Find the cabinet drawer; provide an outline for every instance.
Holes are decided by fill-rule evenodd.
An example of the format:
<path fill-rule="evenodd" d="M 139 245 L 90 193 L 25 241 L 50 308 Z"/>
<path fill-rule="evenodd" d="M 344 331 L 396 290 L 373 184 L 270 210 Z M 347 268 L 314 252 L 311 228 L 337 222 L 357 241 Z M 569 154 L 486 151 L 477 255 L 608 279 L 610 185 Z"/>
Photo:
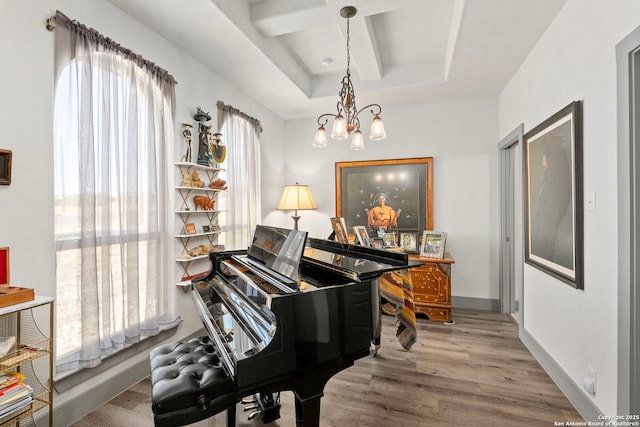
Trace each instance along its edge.
<path fill-rule="evenodd" d="M 416 306 L 414 310 L 418 313 L 422 313 L 428 316 L 429 320 L 434 321 L 444 322 L 448 322 L 451 320 L 451 316 L 450 309 L 440 308 L 434 307 Z"/>

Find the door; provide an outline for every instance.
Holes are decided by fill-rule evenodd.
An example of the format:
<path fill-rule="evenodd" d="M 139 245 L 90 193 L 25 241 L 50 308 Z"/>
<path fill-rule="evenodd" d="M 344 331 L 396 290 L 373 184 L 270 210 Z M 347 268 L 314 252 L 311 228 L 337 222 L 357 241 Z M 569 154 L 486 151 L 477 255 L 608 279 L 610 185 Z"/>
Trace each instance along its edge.
<path fill-rule="evenodd" d="M 638 261 L 640 253 L 640 74 L 640 26 L 616 46 L 617 62 L 618 112 L 618 263 L 618 414 L 640 414 L 640 312 L 638 308 L 640 301 L 640 276 Z"/>
<path fill-rule="evenodd" d="M 500 158 L 501 206 L 500 259 L 500 286 L 501 312 L 510 314 L 517 323 L 522 326 L 522 314 L 520 310 L 522 299 L 522 271 L 521 260 L 522 248 L 519 230 L 521 227 L 521 203 L 517 203 L 521 198 L 521 162 L 519 161 L 522 144 L 523 125 L 522 124 L 499 142 Z"/>

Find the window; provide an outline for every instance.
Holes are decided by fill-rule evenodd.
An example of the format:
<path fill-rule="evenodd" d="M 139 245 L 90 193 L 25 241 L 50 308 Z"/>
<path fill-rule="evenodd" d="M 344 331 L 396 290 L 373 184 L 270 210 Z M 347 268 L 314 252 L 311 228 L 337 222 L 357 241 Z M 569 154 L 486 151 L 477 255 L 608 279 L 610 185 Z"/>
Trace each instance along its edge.
<path fill-rule="evenodd" d="M 219 117 L 220 130 L 227 145 L 230 153 L 242 153 L 227 157 L 226 163 L 229 191 L 223 194 L 220 200 L 226 207 L 226 211 L 220 215 L 221 222 L 227 226 L 227 231 L 224 235 L 224 241 L 227 249 L 246 249 L 250 244 L 256 226 L 261 218 L 260 167 L 260 133 L 262 129 L 260 122 L 256 119 L 218 100 L 217 104 Z"/>
<path fill-rule="evenodd" d="M 56 257 L 56 350 L 58 371 L 96 366 L 105 357 L 172 326 L 180 322 L 170 297 L 173 286 L 168 269 L 171 246 L 168 229 L 168 150 L 173 129 L 173 83 L 167 89 L 167 81 L 140 64 L 139 58 L 96 42 L 95 31 L 74 23 L 68 23 L 69 37 L 76 37 L 74 53 L 56 48 L 57 69 L 63 70 L 57 75 L 54 128 L 54 198 Z M 86 37 L 89 31 L 95 37 Z"/>

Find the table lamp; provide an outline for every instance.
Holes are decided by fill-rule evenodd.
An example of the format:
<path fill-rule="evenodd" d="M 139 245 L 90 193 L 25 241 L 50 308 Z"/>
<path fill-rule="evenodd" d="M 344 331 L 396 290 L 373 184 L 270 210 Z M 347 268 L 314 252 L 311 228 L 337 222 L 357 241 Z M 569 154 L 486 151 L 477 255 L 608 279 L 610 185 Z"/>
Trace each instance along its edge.
<path fill-rule="evenodd" d="M 294 221 L 294 229 L 298 231 L 298 221 L 300 217 L 298 214 L 298 210 L 315 210 L 317 208 L 310 190 L 309 186 L 305 185 L 299 185 L 296 181 L 296 185 L 287 185 L 284 189 L 280 200 L 277 207 L 278 210 L 294 210 L 295 212 L 292 217 Z"/>

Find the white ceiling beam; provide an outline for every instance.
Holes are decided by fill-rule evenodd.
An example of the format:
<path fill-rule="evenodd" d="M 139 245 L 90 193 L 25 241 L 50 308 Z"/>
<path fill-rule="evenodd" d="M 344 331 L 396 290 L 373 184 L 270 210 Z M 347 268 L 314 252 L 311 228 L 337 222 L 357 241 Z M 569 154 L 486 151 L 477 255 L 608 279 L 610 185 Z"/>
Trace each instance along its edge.
<path fill-rule="evenodd" d="M 445 80 L 448 80 L 451 67 L 456 48 L 461 26 L 462 19 L 465 7 L 465 0 L 455 0 L 449 34 L 445 54 Z"/>
<path fill-rule="evenodd" d="M 356 95 L 363 95 L 363 92 L 407 86 L 418 85 L 430 85 L 444 83 L 443 69 L 444 70 L 443 58 L 394 66 L 386 71 L 384 76 L 378 81 L 363 81 L 357 76 L 352 76 L 352 79 Z M 312 86 L 311 99 L 335 96 L 338 94 L 340 81 L 336 79 L 335 75 L 323 75 L 312 78 Z"/>
<path fill-rule="evenodd" d="M 376 81 L 382 79 L 382 66 L 375 33 L 370 18 L 363 16 L 356 15 L 355 17 L 350 19 L 350 34 L 351 58 L 362 81 Z M 343 28 L 344 34 L 346 39 L 346 22 Z"/>
<path fill-rule="evenodd" d="M 250 6 L 250 19 L 257 30 L 265 37 L 273 37 L 298 31 L 311 27 L 319 25 L 325 25 L 335 21 L 335 17 L 332 10 L 327 7 L 325 0 L 270 0 L 256 3 Z"/>

